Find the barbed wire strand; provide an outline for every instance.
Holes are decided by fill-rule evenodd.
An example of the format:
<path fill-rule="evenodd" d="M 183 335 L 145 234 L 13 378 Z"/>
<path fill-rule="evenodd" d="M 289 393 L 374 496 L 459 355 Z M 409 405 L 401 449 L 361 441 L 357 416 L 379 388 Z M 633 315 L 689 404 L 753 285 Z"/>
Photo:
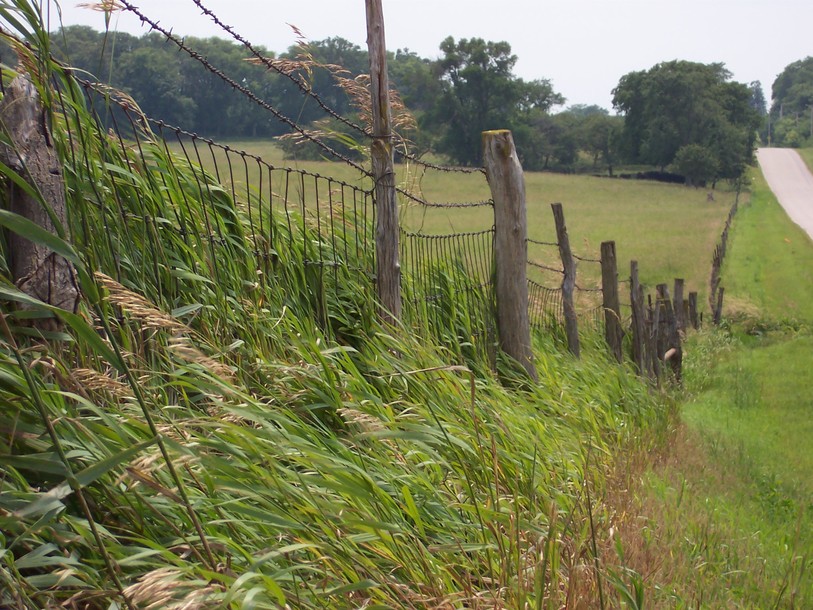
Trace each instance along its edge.
<path fill-rule="evenodd" d="M 195 5 L 220 28 L 226 32 L 236 41 L 242 45 L 260 62 L 269 69 L 289 79 L 295 84 L 302 94 L 311 98 L 331 117 L 369 138 L 373 136 L 369 130 L 341 115 L 325 103 L 320 96 L 292 73 L 281 68 L 273 61 L 260 53 L 253 44 L 238 33 L 230 26 L 226 24 L 212 11 L 205 6 L 201 0 L 192 0 Z M 481 167 L 471 168 L 455 166 L 444 166 L 428 162 L 411 153 L 395 148 L 395 154 L 414 163 L 429 169 L 450 173 L 461 173 L 468 174 L 481 173 L 485 174 L 485 170 Z"/>
<path fill-rule="evenodd" d="M 315 137 L 293 120 L 283 114 L 267 102 L 263 100 L 246 87 L 238 83 L 213 65 L 199 53 L 189 48 L 169 31 L 160 26 L 159 23 L 149 18 L 136 7 L 127 0 L 119 0 L 122 6 L 140 19 L 142 23 L 146 24 L 152 29 L 158 32 L 184 52 L 202 65 L 210 72 L 255 103 L 269 112 L 276 118 L 306 139 L 314 143 L 333 157 L 342 161 L 367 176 L 372 176 L 371 172 Z"/>
<path fill-rule="evenodd" d="M 368 130 L 343 116 L 325 103 L 317 93 L 312 90 L 306 83 L 291 72 L 283 69 L 272 60 L 260 53 L 253 44 L 238 33 L 230 26 L 224 23 L 214 12 L 209 9 L 199 0 L 192 0 L 197 7 L 219 27 L 226 32 L 236 41 L 246 48 L 256 59 L 269 69 L 286 78 L 295 84 L 302 94 L 312 98 L 328 115 L 367 137 L 373 136 Z"/>

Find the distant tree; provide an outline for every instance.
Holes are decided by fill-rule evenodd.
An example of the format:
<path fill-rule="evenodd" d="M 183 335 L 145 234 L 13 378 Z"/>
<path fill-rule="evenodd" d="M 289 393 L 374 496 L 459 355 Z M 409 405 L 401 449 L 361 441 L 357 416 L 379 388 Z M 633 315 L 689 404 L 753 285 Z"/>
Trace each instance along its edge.
<path fill-rule="evenodd" d="M 435 73 L 432 60 L 419 57 L 416 53 L 405 49 L 399 49 L 394 54 L 390 54 L 388 61 L 390 83 L 399 93 L 404 104 L 412 111 L 418 115 L 431 109 L 441 93 L 441 84 Z"/>
<path fill-rule="evenodd" d="M 701 186 L 715 179 L 719 171 L 719 162 L 713 151 L 699 144 L 688 144 L 679 149 L 671 166 L 673 171 L 684 176 L 688 186 Z"/>
<path fill-rule="evenodd" d="M 751 93 L 751 98 L 750 105 L 760 116 L 764 116 L 768 114 L 767 104 L 761 83 L 758 81 L 752 81 L 749 85 L 749 89 Z"/>
<path fill-rule="evenodd" d="M 175 125 L 192 125 L 196 108 L 195 100 L 182 94 L 182 79 L 176 55 L 167 48 L 143 47 L 121 57 L 118 68 L 118 72 L 125 89 L 136 101 L 145 113 L 151 117 L 161 119 Z"/>
<path fill-rule="evenodd" d="M 355 44 L 341 37 L 332 37 L 323 40 L 313 41 L 290 47 L 281 59 L 290 60 L 297 68 L 292 71 L 299 78 L 329 107 L 341 115 L 348 115 L 356 111 L 346 92 L 338 83 L 336 76 L 352 78 L 369 72 L 369 63 L 367 51 Z M 304 125 L 326 117 L 325 113 L 313 99 L 302 94 L 296 85 L 286 78 L 279 76 L 276 80 L 280 89 L 275 104 L 281 112 Z"/>
<path fill-rule="evenodd" d="M 507 128 L 516 130 L 523 125 L 527 125 L 529 118 L 538 111 L 545 111 L 554 105 L 563 103 L 564 99 L 554 91 L 548 80 L 524 81 L 512 73 L 517 60 L 507 42 L 487 42 L 479 38 L 455 40 L 449 36 L 440 45 L 443 56 L 436 64 L 437 75 L 441 83 L 441 94 L 423 124 L 441 132 L 436 148 L 456 162 L 465 165 L 479 165 L 482 161 L 481 132 L 490 129 Z"/>
<path fill-rule="evenodd" d="M 647 71 L 632 72 L 622 77 L 614 92 L 613 104 L 625 117 L 622 143 L 627 154 L 633 161 L 657 166 L 662 169 L 673 163 L 679 150 L 689 145 L 697 145 L 707 150 L 718 160 L 717 173 L 712 179 L 735 179 L 740 176 L 752 159 L 760 117 L 751 105 L 752 94 L 747 85 L 730 81 L 730 74 L 722 64 L 704 64 L 682 61 L 673 61 L 659 64 Z"/>
<path fill-rule="evenodd" d="M 771 108 L 772 136 L 772 141 L 777 144 L 788 146 L 801 146 L 805 137 L 813 138 L 813 57 L 808 57 L 790 64 L 776 77 L 772 87 L 772 104 Z"/>

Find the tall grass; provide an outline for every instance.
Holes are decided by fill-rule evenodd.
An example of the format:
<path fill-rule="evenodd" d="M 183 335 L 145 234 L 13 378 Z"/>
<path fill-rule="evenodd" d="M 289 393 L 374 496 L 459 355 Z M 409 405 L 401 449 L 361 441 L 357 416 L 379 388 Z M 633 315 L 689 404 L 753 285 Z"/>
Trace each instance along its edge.
<path fill-rule="evenodd" d="M 60 92 L 43 96 L 54 119 L 54 138 L 65 162 L 73 247 L 6 212 L 0 218 L 5 227 L 46 243 L 75 262 L 85 299 L 78 314 L 55 310 L 17 291 L 3 270 L 0 357 L 0 604 L 17 608 L 70 607 L 418 608 L 457 607 L 555 608 L 597 599 L 596 557 L 588 541 L 602 532 L 587 526 L 614 450 L 664 423 L 663 410 L 647 386 L 596 349 L 577 362 L 557 349 L 551 337 L 535 336 L 538 385 L 498 359 L 499 380 L 486 365 L 473 370 L 460 364 L 459 352 L 377 323 L 363 256 L 331 271 L 325 291 L 301 262 L 331 247 L 307 222 L 294 240 L 286 215 L 264 215 L 261 232 L 252 232 L 253 217 L 205 170 L 174 154 L 145 128 L 126 143 L 101 131 L 84 95 L 63 69 L 49 62 L 35 5 L 20 1 L 0 3 L 0 15 L 29 37 L 30 49 L 17 45 L 42 90 Z M 15 303 L 62 320 L 62 332 L 33 338 Z M 478 314 L 462 299 L 454 312 L 437 312 L 438 320 L 465 327 Z M 282 235 L 281 245 L 254 242 L 256 235 Z M 437 275 L 452 290 L 459 267 Z M 257 250 L 268 263 L 258 277 Z"/>

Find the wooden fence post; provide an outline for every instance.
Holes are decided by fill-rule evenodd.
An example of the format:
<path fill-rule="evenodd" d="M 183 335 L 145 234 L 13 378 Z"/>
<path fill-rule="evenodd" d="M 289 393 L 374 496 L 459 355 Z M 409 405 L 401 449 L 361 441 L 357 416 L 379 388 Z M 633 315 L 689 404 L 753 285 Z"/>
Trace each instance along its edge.
<path fill-rule="evenodd" d="M 602 295 L 605 327 L 605 337 L 613 355 L 620 364 L 623 360 L 622 344 L 623 338 L 623 331 L 620 316 L 620 303 L 618 289 L 618 276 L 615 241 L 601 242 Z"/>
<path fill-rule="evenodd" d="M 15 77 L 5 90 L 5 95 L 0 103 L 0 126 L 7 137 L 8 144 L 0 145 L 0 161 L 14 171 L 43 198 L 34 197 L 11 181 L 7 181 L 9 210 L 28 219 L 49 233 L 57 234 L 59 225 L 64 230 L 66 239 L 68 229 L 65 191 L 61 163 L 52 144 L 51 137 L 47 130 L 45 113 L 35 86 L 25 74 Z M 80 294 L 73 265 L 46 246 L 35 243 L 10 230 L 8 235 L 9 271 L 16 286 L 25 293 L 51 305 L 73 312 L 78 304 Z M 57 320 L 52 318 L 31 320 L 29 325 L 42 330 L 52 330 L 61 326 Z"/>
<path fill-rule="evenodd" d="M 692 328 L 696 330 L 699 329 L 699 321 L 697 305 L 698 296 L 698 292 L 690 292 L 688 296 L 689 304 L 689 319 L 691 323 Z"/>
<path fill-rule="evenodd" d="M 648 344 L 647 353 L 648 367 L 652 377 L 659 382 L 661 375 L 661 363 L 658 352 L 659 348 L 661 319 L 661 308 L 657 300 L 653 306 L 651 295 L 648 295 Z"/>
<path fill-rule="evenodd" d="M 658 284 L 657 289 L 657 300 L 663 317 L 662 322 L 662 334 L 659 338 L 658 347 L 658 358 L 662 360 L 664 366 L 668 364 L 671 368 L 677 381 L 681 381 L 682 365 L 682 351 L 681 342 L 674 311 L 668 289 L 667 284 Z"/>
<path fill-rule="evenodd" d="M 576 263 L 571 250 L 561 202 L 551 204 L 556 227 L 557 239 L 564 272 L 562 287 L 563 309 L 565 321 L 565 327 L 569 351 L 578 358 L 580 354 L 580 343 L 578 331 L 578 323 L 574 300 L 574 294 L 576 282 Z"/>
<path fill-rule="evenodd" d="M 632 329 L 633 359 L 640 375 L 644 375 L 648 374 L 648 368 L 646 364 L 646 346 L 645 325 L 646 323 L 643 288 L 640 284 L 639 278 L 638 263 L 634 259 L 630 264 L 630 298 L 632 313 Z"/>
<path fill-rule="evenodd" d="M 713 322 L 715 326 L 719 326 L 722 320 L 722 316 L 724 293 L 724 287 L 720 286 L 717 292 L 717 300 L 714 308 L 713 315 Z"/>
<path fill-rule="evenodd" d="M 401 297 L 400 284 L 401 272 L 399 260 L 399 229 L 392 141 L 391 116 L 382 0 L 366 0 L 367 34 L 371 80 L 372 115 L 373 119 L 371 153 L 376 211 L 376 258 L 377 290 L 382 309 L 381 314 L 383 322 L 393 324 L 401 318 Z"/>
<path fill-rule="evenodd" d="M 673 307 L 675 315 L 676 326 L 678 331 L 685 331 L 686 325 L 686 321 L 684 313 L 684 307 L 683 303 L 684 299 L 684 279 L 680 278 L 676 278 L 674 281 Z"/>
<path fill-rule="evenodd" d="M 495 259 L 497 316 L 499 339 L 502 350 L 519 362 L 534 380 L 538 380 L 531 347 L 527 271 L 527 220 L 524 176 L 515 148 L 511 132 L 507 129 L 482 132 L 483 161 L 494 204 L 495 230 Z"/>

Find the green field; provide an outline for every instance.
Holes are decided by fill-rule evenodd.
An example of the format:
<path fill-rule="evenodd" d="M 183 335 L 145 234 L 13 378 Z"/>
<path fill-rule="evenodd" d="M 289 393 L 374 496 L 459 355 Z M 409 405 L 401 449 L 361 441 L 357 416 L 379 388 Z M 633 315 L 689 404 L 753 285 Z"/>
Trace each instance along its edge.
<path fill-rule="evenodd" d="M 529 171 L 526 175 L 526 191 L 529 239 L 546 242 L 556 242 L 550 203 L 563 203 L 572 247 L 577 255 L 589 259 L 598 259 L 601 241 L 616 240 L 620 278 L 627 278 L 630 260 L 639 260 L 642 283 L 651 288 L 662 282 L 670 283 L 678 276 L 686 280 L 687 291 L 699 291 L 701 304 L 706 302 L 712 254 L 737 193 L 724 186 L 714 192 L 714 202 L 708 202 L 706 190 L 646 181 L 633 181 Z M 490 193 L 484 175 L 439 172 L 398 165 L 398 182 L 405 190 L 433 203 L 477 202 L 489 199 Z M 493 213 L 490 208 L 429 209 L 401 197 L 402 224 L 408 229 L 433 234 L 480 231 L 493 226 Z M 235 141 L 227 143 L 234 149 L 247 151 L 277 165 L 288 165 L 369 188 L 369 182 L 345 164 L 324 161 L 301 161 L 283 160 L 280 150 L 269 141 Z M 551 266 L 560 266 L 557 248 L 532 244 L 529 248 L 529 260 Z M 588 288 L 599 286 L 600 274 L 598 264 L 586 261 L 578 263 L 579 285 Z M 558 275 L 530 268 L 529 276 L 545 285 L 556 286 L 561 280 Z M 249 181 L 256 180 L 255 168 L 249 166 Z M 217 155 L 217 164 L 225 165 L 222 155 Z"/>

